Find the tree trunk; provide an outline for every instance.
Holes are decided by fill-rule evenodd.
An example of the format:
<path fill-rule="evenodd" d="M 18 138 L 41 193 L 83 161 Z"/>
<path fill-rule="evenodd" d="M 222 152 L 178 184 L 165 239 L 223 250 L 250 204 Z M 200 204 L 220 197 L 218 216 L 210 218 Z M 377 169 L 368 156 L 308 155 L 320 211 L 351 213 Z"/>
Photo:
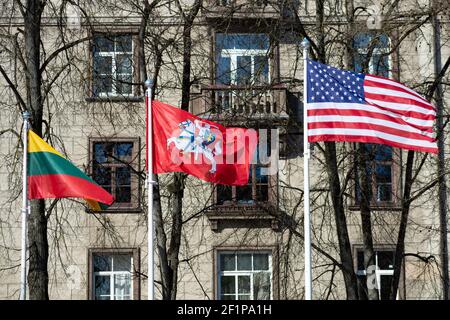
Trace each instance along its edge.
<path fill-rule="evenodd" d="M 371 178 L 368 174 L 366 168 L 368 161 L 372 162 L 372 159 L 368 159 L 364 145 L 360 143 L 358 153 L 358 166 L 357 164 L 358 175 L 360 179 L 359 183 L 360 189 L 360 211 L 363 240 L 363 245 L 364 265 L 366 272 L 366 276 L 367 280 L 365 288 L 367 288 L 367 298 L 370 300 L 379 300 L 376 280 L 374 272 L 375 260 L 375 256 L 373 246 L 373 241 L 371 219 L 371 210 L 370 205 L 372 197 L 371 192 Z"/>
<path fill-rule="evenodd" d="M 42 136 L 42 126 L 43 112 L 41 86 L 40 55 L 40 41 L 41 15 L 45 4 L 38 0 L 27 0 L 26 4 L 24 17 L 25 47 L 27 94 L 27 104 L 32 116 L 31 119 L 32 129 L 40 136 Z M 29 298 L 32 300 L 48 300 L 48 273 L 47 269 L 48 259 L 47 220 L 45 213 L 45 204 L 44 200 L 31 200 L 30 213 L 28 220 L 28 230 L 29 264 L 28 276 Z"/>
<path fill-rule="evenodd" d="M 400 223 L 399 228 L 398 239 L 397 241 L 394 259 L 394 273 L 390 293 L 390 299 L 395 300 L 397 296 L 398 289 L 403 261 L 404 249 L 405 244 L 404 243 L 409 213 L 410 205 L 410 201 L 409 201 L 411 193 L 412 185 L 413 170 L 414 156 L 415 155 L 414 151 L 408 151 L 407 160 L 405 171 L 405 186 L 403 195 L 402 200 L 402 207 Z"/>
<path fill-rule="evenodd" d="M 334 142 L 325 142 L 325 153 L 328 176 L 336 225 L 336 230 L 338 238 L 339 247 L 339 251 L 347 297 L 348 300 L 358 300 L 358 293 L 357 278 L 354 270 L 352 252 L 348 232 L 346 218 L 344 208 L 340 182 L 336 156 L 336 147 Z"/>

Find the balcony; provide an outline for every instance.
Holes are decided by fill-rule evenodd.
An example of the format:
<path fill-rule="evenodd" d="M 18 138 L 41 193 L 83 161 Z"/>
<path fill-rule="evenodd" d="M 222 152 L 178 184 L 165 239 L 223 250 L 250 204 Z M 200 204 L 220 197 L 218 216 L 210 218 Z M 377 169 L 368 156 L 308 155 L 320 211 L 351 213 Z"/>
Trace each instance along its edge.
<path fill-rule="evenodd" d="M 191 112 L 204 118 L 217 121 L 233 119 L 252 120 L 288 120 L 287 107 L 287 91 L 286 87 L 282 85 L 262 86 L 238 86 L 216 85 L 202 86 L 197 93 L 192 94 L 191 108 Z"/>
<path fill-rule="evenodd" d="M 280 19 L 280 10 L 277 6 L 276 2 L 272 2 L 265 0 L 206 0 L 202 13 L 208 18 L 215 19 L 223 19 L 224 17 L 241 18 L 263 18 Z"/>

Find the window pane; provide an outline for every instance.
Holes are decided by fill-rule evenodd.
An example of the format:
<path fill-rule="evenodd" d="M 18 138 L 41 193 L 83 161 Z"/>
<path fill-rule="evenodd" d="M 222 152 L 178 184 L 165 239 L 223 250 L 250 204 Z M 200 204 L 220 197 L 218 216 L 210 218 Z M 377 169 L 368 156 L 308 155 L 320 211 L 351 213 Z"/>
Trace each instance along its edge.
<path fill-rule="evenodd" d="M 222 275 L 220 285 L 222 295 L 223 294 L 234 294 L 235 292 L 235 276 L 223 276 Z"/>
<path fill-rule="evenodd" d="M 106 144 L 104 143 L 95 143 L 94 146 L 94 159 L 96 163 L 103 163 L 107 162 Z"/>
<path fill-rule="evenodd" d="M 132 259 L 130 255 L 114 255 L 113 257 L 114 271 L 126 271 L 131 272 L 131 259 Z"/>
<path fill-rule="evenodd" d="M 221 300 L 235 300 L 235 295 L 233 294 L 231 295 L 221 295 Z"/>
<path fill-rule="evenodd" d="M 93 262 L 94 272 L 107 271 L 112 271 L 112 262 L 111 257 L 110 255 L 96 254 L 94 255 L 93 256 Z"/>
<path fill-rule="evenodd" d="M 97 75 L 99 76 L 94 76 L 93 90 L 93 94 L 95 95 L 111 93 L 112 91 L 112 79 L 110 75 Z"/>
<path fill-rule="evenodd" d="M 357 270 L 359 271 L 363 271 L 365 270 L 364 261 L 364 255 L 363 251 L 358 251 L 357 254 Z"/>
<path fill-rule="evenodd" d="M 105 276 L 95 275 L 95 288 L 94 295 L 96 300 L 110 300 L 110 276 Z"/>
<path fill-rule="evenodd" d="M 231 83 L 231 72 L 230 68 L 231 60 L 229 57 L 219 57 L 217 65 L 216 80 L 217 82 L 221 84 L 230 85 Z"/>
<path fill-rule="evenodd" d="M 94 61 L 94 74 L 99 75 L 111 75 L 112 73 L 112 57 L 110 56 L 95 56 Z"/>
<path fill-rule="evenodd" d="M 219 204 L 223 204 L 228 201 L 231 201 L 232 199 L 232 187 L 227 185 L 218 185 L 217 188 L 217 203 Z"/>
<path fill-rule="evenodd" d="M 256 270 L 269 270 L 269 255 L 267 254 L 254 254 L 253 257 L 253 269 Z"/>
<path fill-rule="evenodd" d="M 392 181 L 391 169 L 391 165 L 383 165 L 377 164 L 376 167 L 376 179 L 377 183 L 391 183 Z"/>
<path fill-rule="evenodd" d="M 249 84 L 251 83 L 252 71 L 252 61 L 251 56 L 238 56 L 237 59 L 237 77 L 236 81 L 238 85 L 244 85 Z"/>
<path fill-rule="evenodd" d="M 381 295 L 380 299 L 384 300 L 388 300 L 389 298 L 391 286 L 393 278 L 393 276 L 389 275 L 382 275 L 381 278 Z"/>
<path fill-rule="evenodd" d="M 391 161 L 393 156 L 393 148 L 390 146 L 385 145 L 377 144 L 375 148 L 376 148 L 375 155 L 375 160 L 380 161 Z"/>
<path fill-rule="evenodd" d="M 377 55 L 373 54 L 372 57 L 374 73 L 379 76 L 385 77 L 389 77 L 389 57 L 386 55 Z"/>
<path fill-rule="evenodd" d="M 378 267 L 383 270 L 389 270 L 393 269 L 394 261 L 394 251 L 379 251 L 377 252 L 378 260 Z"/>
<path fill-rule="evenodd" d="M 271 285 L 270 278 L 270 274 L 266 272 L 262 272 L 254 274 L 253 280 L 254 282 L 253 286 L 254 298 L 256 300 L 270 300 Z"/>
<path fill-rule="evenodd" d="M 237 270 L 252 270 L 252 255 L 250 254 L 238 254 L 237 257 Z"/>
<path fill-rule="evenodd" d="M 367 67 L 369 62 L 370 61 L 367 61 L 368 58 L 366 54 L 358 53 L 356 53 L 354 59 L 355 71 L 358 72 L 362 73 L 361 72 L 365 71 L 367 72 L 369 70 L 364 70 L 364 67 Z"/>
<path fill-rule="evenodd" d="M 220 270 L 223 271 L 232 271 L 236 270 L 235 259 L 235 255 L 233 254 L 221 254 L 220 257 Z"/>
<path fill-rule="evenodd" d="M 127 203 L 131 202 L 131 171 L 129 167 L 120 167 L 116 168 L 116 202 L 122 202 Z"/>
<path fill-rule="evenodd" d="M 99 165 L 94 165 L 94 173 L 93 180 L 108 191 L 109 192 L 111 192 L 111 178 L 112 180 L 111 168 L 106 167 Z"/>
<path fill-rule="evenodd" d="M 251 299 L 250 295 L 239 295 L 238 298 L 238 300 L 251 300 Z"/>
<path fill-rule="evenodd" d="M 254 57 L 255 61 L 254 71 L 255 83 L 258 84 L 265 84 L 269 82 L 268 76 L 269 70 L 268 57 L 266 56 L 256 56 Z"/>
<path fill-rule="evenodd" d="M 251 204 L 253 203 L 252 192 L 252 185 L 246 185 L 248 186 L 244 186 L 236 187 L 236 194 L 237 202 L 240 204 Z"/>
<path fill-rule="evenodd" d="M 261 202 L 265 202 L 268 201 L 268 189 L 269 189 L 267 184 L 262 184 L 264 185 L 257 185 L 256 188 L 256 200 Z"/>
<path fill-rule="evenodd" d="M 268 175 L 264 174 L 262 174 L 262 169 L 264 168 L 260 166 L 256 166 L 255 172 L 256 174 L 256 182 L 259 183 L 268 183 Z M 266 171 L 267 173 L 267 170 Z"/>
<path fill-rule="evenodd" d="M 117 80 L 115 84 L 116 88 L 116 92 L 117 94 L 121 94 L 128 95 L 132 93 L 132 76 L 130 75 L 117 75 Z"/>
<path fill-rule="evenodd" d="M 114 277 L 115 280 L 114 285 L 114 290 L 115 300 L 130 300 L 131 298 L 131 275 L 129 274 L 115 274 Z"/>
<path fill-rule="evenodd" d="M 95 36 L 94 39 L 94 52 L 110 52 L 114 51 L 114 48 L 112 39 L 108 37 L 102 36 Z"/>
<path fill-rule="evenodd" d="M 115 41 L 116 39 L 116 52 L 131 52 L 132 50 L 132 39 L 131 35 L 122 35 L 120 36 L 116 36 Z"/>
<path fill-rule="evenodd" d="M 127 143 L 116 143 L 114 152 L 115 156 L 118 160 L 121 160 L 117 162 L 124 162 L 128 163 L 131 162 L 132 153 L 133 147 L 133 143 L 129 142 L 125 142 Z"/>
<path fill-rule="evenodd" d="M 390 184 L 378 184 L 377 187 L 377 201 L 392 201 L 392 185 Z"/>
<path fill-rule="evenodd" d="M 132 73 L 132 56 L 129 54 L 117 54 L 116 57 L 116 72 L 120 74 L 127 74 L 131 75 Z"/>
<path fill-rule="evenodd" d="M 246 276 L 238 276 L 238 293 L 241 294 L 249 294 L 250 292 L 250 276 L 244 275 Z"/>

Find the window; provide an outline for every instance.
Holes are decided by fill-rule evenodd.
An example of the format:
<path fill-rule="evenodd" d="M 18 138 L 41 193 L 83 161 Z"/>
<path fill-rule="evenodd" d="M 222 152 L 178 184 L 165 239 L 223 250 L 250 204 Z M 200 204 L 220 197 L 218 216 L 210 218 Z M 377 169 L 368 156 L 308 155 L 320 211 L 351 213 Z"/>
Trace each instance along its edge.
<path fill-rule="evenodd" d="M 356 50 L 354 62 L 356 71 L 359 72 L 368 73 L 385 77 L 389 77 L 390 72 L 389 39 L 385 34 L 360 33 L 355 36 L 354 42 L 354 46 Z"/>
<path fill-rule="evenodd" d="M 251 164 L 249 175 L 248 184 L 244 186 L 239 186 L 217 185 L 216 194 L 216 203 L 219 205 L 254 205 L 260 203 L 266 203 L 272 200 L 273 196 L 270 191 L 276 183 L 273 176 L 267 175 L 269 164 L 263 164 L 259 154 L 260 150 L 259 145 L 256 151 L 257 163 Z M 271 157 L 270 150 L 271 150 L 270 146 L 271 136 L 268 137 L 267 158 Z"/>
<path fill-rule="evenodd" d="M 98 250 L 90 249 L 89 254 L 89 268 L 90 272 L 89 289 L 89 298 L 93 300 L 124 300 L 139 299 L 139 253 L 138 249 L 112 249 Z"/>
<path fill-rule="evenodd" d="M 93 78 L 92 93 L 94 97 L 114 97 L 121 96 L 123 97 L 132 96 L 133 92 L 133 46 L 132 35 L 128 34 L 114 35 L 98 34 L 94 36 L 93 45 Z"/>
<path fill-rule="evenodd" d="M 231 34 L 217 33 L 215 38 L 216 44 L 216 83 L 228 85 L 261 85 L 269 82 L 269 37 L 265 34 Z"/>
<path fill-rule="evenodd" d="M 394 149 L 390 146 L 378 144 L 363 144 L 366 151 L 366 159 L 365 170 L 369 178 L 370 192 L 369 196 L 372 204 L 379 204 L 393 202 L 396 200 L 394 195 L 394 168 L 395 170 L 393 159 L 394 153 Z M 356 179 L 356 197 L 358 204 L 361 198 L 361 195 L 359 183 L 359 179 Z"/>
<path fill-rule="evenodd" d="M 218 260 L 217 295 L 220 300 L 267 300 L 272 299 L 272 256 L 270 252 L 264 252 L 260 251 L 254 252 L 238 252 L 224 251 L 218 253 Z"/>
<path fill-rule="evenodd" d="M 394 161 L 396 150 L 390 146 L 378 144 L 364 144 L 367 156 L 367 160 L 365 166 L 365 170 L 369 177 L 370 189 L 370 201 L 372 205 L 385 204 L 396 202 L 395 184 L 394 183 L 398 164 Z M 354 40 L 355 54 L 355 71 L 360 72 L 368 73 L 384 77 L 390 77 L 390 58 L 389 54 L 390 48 L 390 44 L 389 37 L 384 34 L 378 34 L 367 32 L 363 32 L 356 35 Z M 356 179 L 356 201 L 359 203 L 361 196 L 360 188 L 358 179 Z"/>
<path fill-rule="evenodd" d="M 140 205 L 139 188 L 139 176 L 135 173 L 139 171 L 139 139 L 117 139 L 107 140 L 109 141 L 91 139 L 91 148 L 92 164 L 91 168 L 92 172 L 92 178 L 101 186 L 109 192 L 115 197 L 115 203 L 107 210 L 122 209 L 139 209 Z"/>
<path fill-rule="evenodd" d="M 391 284 L 393 279 L 394 269 L 394 257 L 395 251 L 388 249 L 379 249 L 374 252 L 375 256 L 375 281 L 378 292 L 380 299 L 389 299 Z M 366 276 L 366 269 L 364 266 L 364 254 L 362 249 L 357 249 L 357 275 L 362 284 L 367 281 Z"/>

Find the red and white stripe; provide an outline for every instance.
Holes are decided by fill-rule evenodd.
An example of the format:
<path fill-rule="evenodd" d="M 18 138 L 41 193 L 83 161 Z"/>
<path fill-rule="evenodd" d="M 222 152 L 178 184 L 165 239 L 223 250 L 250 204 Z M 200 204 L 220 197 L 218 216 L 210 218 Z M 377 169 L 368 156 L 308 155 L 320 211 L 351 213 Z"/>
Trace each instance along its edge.
<path fill-rule="evenodd" d="M 428 152 L 437 153 L 438 149 L 433 133 L 433 126 L 436 115 L 434 107 L 418 93 L 395 81 L 370 75 L 365 75 L 364 82 L 365 103 L 330 102 L 308 103 L 308 136 L 310 142 L 327 141 L 340 141 L 374 143 L 379 143 L 405 149 Z"/>

